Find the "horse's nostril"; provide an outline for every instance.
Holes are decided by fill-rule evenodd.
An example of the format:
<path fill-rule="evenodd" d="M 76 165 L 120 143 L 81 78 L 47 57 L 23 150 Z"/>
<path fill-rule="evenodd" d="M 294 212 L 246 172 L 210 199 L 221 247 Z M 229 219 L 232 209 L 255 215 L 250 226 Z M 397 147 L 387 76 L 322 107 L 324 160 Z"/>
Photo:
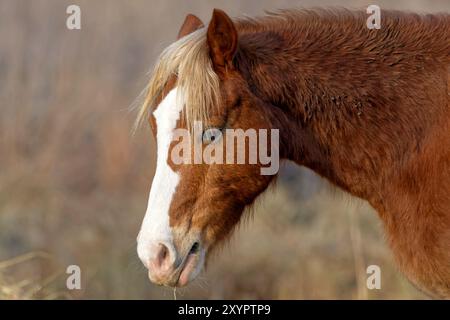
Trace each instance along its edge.
<path fill-rule="evenodd" d="M 158 250 L 156 258 L 156 265 L 157 267 L 161 267 L 165 262 L 167 260 L 170 258 L 170 254 L 169 250 L 166 245 L 162 244 L 164 243 L 159 243 L 158 248 Z"/>
<path fill-rule="evenodd" d="M 199 248 L 199 243 L 197 242 L 195 242 L 191 248 L 189 254 L 193 254 L 197 252 Z"/>

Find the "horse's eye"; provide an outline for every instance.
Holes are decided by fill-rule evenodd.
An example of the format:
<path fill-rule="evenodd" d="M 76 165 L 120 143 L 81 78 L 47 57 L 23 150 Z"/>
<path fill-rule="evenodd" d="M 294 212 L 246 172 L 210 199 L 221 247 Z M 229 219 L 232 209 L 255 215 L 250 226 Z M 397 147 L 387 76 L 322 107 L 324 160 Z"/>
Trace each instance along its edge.
<path fill-rule="evenodd" d="M 217 128 L 208 128 L 203 131 L 202 138 L 202 142 L 206 144 L 209 144 L 217 141 L 221 138 L 222 134 L 222 133 L 221 129 Z"/>

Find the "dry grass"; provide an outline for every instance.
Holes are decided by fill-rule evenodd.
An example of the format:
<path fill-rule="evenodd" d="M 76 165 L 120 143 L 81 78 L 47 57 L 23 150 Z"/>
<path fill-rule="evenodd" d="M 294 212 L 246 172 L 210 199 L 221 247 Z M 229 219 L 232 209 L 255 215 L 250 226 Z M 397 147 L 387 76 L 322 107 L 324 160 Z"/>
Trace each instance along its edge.
<path fill-rule="evenodd" d="M 150 285 L 135 252 L 135 239 L 144 213 L 154 165 L 153 142 L 146 128 L 130 139 L 130 132 L 135 114 L 130 114 L 127 109 L 145 85 L 147 72 L 156 57 L 175 37 L 186 12 L 195 12 L 207 21 L 213 7 L 221 7 L 233 15 L 261 13 L 263 9 L 299 5 L 296 0 L 264 1 L 167 1 L 76 1 L 82 7 L 82 31 L 70 31 L 65 28 L 65 9 L 72 1 L 43 0 L 29 1 L 0 1 L 0 154 L 0 262 L 0 291 L 0 299 L 91 298 L 173 299 L 172 291 Z M 350 214 L 348 201 L 325 188 L 306 170 L 286 169 L 276 191 L 269 193 L 257 208 L 253 220 L 242 226 L 228 247 L 210 263 L 207 273 L 192 287 L 178 292 L 179 298 L 356 298 L 424 298 L 395 271 L 376 216 L 365 204 L 354 206 Z M 366 264 L 378 264 L 383 271 L 382 290 L 368 292 L 364 286 Z M 448 1 L 397 1 L 396 8 L 450 11 Z M 78 264 L 82 271 L 82 290 L 68 292 L 65 288 L 65 266 Z M 323 3 L 351 6 L 368 6 L 365 1 L 323 1 Z M 30 252 L 45 252 L 53 258 L 32 254 L 22 256 Z M 317 5 L 318 1 L 302 1 L 302 5 Z"/>
<path fill-rule="evenodd" d="M 41 264 L 52 260 L 51 256 L 44 252 L 32 252 L 0 262 L 0 300 L 9 299 L 20 299 L 24 300 L 33 299 L 71 299 L 70 293 L 63 289 L 58 291 L 54 286 L 57 282 L 61 282 L 60 280 L 62 273 L 61 271 L 51 271 L 53 267 L 49 267 L 46 263 L 46 272 L 42 273 L 40 278 L 36 270 Z M 47 272 L 51 272 L 49 274 L 44 276 Z"/>

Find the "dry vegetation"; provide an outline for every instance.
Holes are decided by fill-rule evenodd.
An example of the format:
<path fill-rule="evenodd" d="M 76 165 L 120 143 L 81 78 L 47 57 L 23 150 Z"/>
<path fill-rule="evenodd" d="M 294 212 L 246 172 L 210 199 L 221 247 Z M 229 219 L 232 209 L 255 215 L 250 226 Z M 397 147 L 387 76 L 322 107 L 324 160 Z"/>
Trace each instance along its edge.
<path fill-rule="evenodd" d="M 207 20 L 213 6 L 224 8 L 233 15 L 262 13 L 262 9 L 299 5 L 299 1 L 202 1 L 77 1 L 82 7 L 82 31 L 70 31 L 65 28 L 65 7 L 73 1 L 40 0 L 34 1 L 3 1 L 0 7 L 0 262 L 0 299 L 105 298 L 133 298 L 137 299 L 172 298 L 171 290 L 152 286 L 146 280 L 146 273 L 135 253 L 135 239 L 145 210 L 148 190 L 154 168 L 153 142 L 146 127 L 131 139 L 130 132 L 133 116 L 127 109 L 144 86 L 147 71 L 155 57 L 173 38 L 185 14 L 192 11 Z M 254 210 L 254 218 L 243 224 L 225 250 L 209 264 L 207 273 L 190 288 L 178 291 L 180 298 L 423 298 L 395 269 L 376 216 L 367 206 L 327 188 L 308 171 L 287 167 L 277 187 L 269 192 Z M 68 292 L 65 288 L 65 266 L 75 263 L 82 268 L 83 290 Z M 376 263 L 383 269 L 382 290 L 369 292 L 365 287 L 365 266 Z M 450 11 L 449 1 L 398 1 L 397 8 Z M 328 4 L 364 6 L 365 1 L 321 2 Z M 317 1 L 302 1 L 301 5 L 318 4 Z"/>

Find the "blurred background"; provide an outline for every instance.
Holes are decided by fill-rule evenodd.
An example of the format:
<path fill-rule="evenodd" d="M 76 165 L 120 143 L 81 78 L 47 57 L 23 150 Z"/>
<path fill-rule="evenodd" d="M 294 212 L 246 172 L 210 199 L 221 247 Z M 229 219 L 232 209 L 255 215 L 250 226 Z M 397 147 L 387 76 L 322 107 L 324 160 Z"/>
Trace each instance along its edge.
<path fill-rule="evenodd" d="M 134 138 L 130 133 L 135 114 L 128 110 L 146 84 L 148 71 L 161 51 L 173 41 L 186 14 L 194 13 L 207 22 L 214 7 L 222 8 L 232 16 L 263 14 L 264 10 L 282 8 L 336 5 L 351 8 L 364 8 L 376 3 L 383 9 L 391 8 L 427 12 L 450 11 L 449 0 L 358 1 L 292 0 L 196 0 L 99 0 L 95 1 L 35 0 L 0 0 L 0 299 L 173 299 L 173 291 L 150 284 L 145 270 L 136 255 L 136 237 L 146 209 L 148 193 L 155 167 L 155 149 L 149 128 L 142 128 Z M 188 288 L 177 291 L 178 298 L 213 299 L 386 299 L 427 298 L 409 284 L 395 268 L 391 254 L 384 240 L 381 225 L 375 213 L 367 204 L 342 193 L 317 178 L 312 172 L 288 164 L 283 168 L 278 185 L 263 196 L 254 209 L 254 217 L 242 224 L 226 248 L 209 262 L 207 271 Z M 65 269 L 72 264 L 79 265 L 82 273 L 82 290 L 67 290 Z M 380 265 L 382 273 L 381 290 L 366 290 L 366 267 L 372 264 Z M 74 3 L 81 7 L 82 30 L 66 29 L 66 7 Z"/>

